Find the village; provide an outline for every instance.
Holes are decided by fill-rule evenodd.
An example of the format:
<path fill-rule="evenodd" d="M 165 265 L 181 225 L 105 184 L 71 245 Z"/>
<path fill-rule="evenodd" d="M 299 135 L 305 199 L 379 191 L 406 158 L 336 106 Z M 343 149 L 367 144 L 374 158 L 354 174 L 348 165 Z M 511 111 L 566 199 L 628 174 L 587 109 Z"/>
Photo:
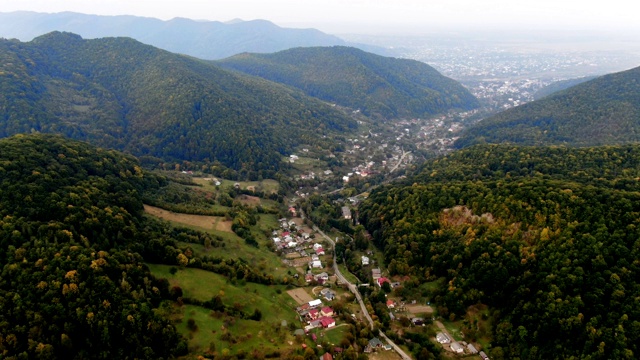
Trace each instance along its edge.
<path fill-rule="evenodd" d="M 320 346 L 320 339 L 332 331 L 338 331 L 341 326 L 347 325 L 347 316 L 356 321 L 366 321 L 346 284 L 342 283 L 333 271 L 333 248 L 306 224 L 295 207 L 291 206 L 288 211 L 292 218 L 279 218 L 280 227 L 272 232 L 273 250 L 281 257 L 283 264 L 295 271 L 293 276 L 299 283 L 308 285 L 288 290 L 288 294 L 299 304 L 293 311 L 297 313 L 301 326 L 294 331 L 296 337 L 308 337 Z M 423 304 L 418 304 L 415 300 L 408 303 L 389 295 L 386 305 L 390 319 L 396 324 L 391 327 L 396 330 L 403 328 L 399 319 L 405 318 L 410 322 L 404 324 L 413 327 L 423 327 L 433 323 L 439 330 L 432 340 L 440 344 L 444 350 L 454 356 L 464 356 L 475 355 L 484 360 L 489 359 L 483 351 L 478 351 L 473 344 L 462 341 L 456 341 L 439 320 L 435 320 L 433 307 Z M 372 266 L 371 251 L 360 256 L 361 267 L 370 268 L 372 282 L 360 283 L 361 287 L 373 286 L 379 288 L 386 286 L 393 289 L 401 286 L 401 282 L 393 280 L 383 275 L 383 270 Z M 374 354 L 381 351 L 390 353 L 383 359 L 400 358 L 393 355 L 392 346 L 376 336 L 372 336 L 363 350 L 366 354 Z M 333 305 L 340 298 L 349 299 L 350 303 L 345 307 L 341 306 L 342 315 L 338 314 Z M 350 208 L 346 206 L 342 208 L 344 218 L 349 218 L 351 214 Z M 320 359 L 333 359 L 331 353 L 327 352 Z M 334 354 L 343 350 L 334 342 Z"/>

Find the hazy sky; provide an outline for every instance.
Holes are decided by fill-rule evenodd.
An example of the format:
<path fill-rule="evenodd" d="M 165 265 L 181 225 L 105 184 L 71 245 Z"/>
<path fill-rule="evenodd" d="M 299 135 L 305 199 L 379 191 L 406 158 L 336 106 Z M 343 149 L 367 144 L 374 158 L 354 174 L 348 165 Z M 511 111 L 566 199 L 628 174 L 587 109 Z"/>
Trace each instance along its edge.
<path fill-rule="evenodd" d="M 443 28 L 470 27 L 474 28 L 567 29 L 575 30 L 590 29 L 601 30 L 640 29 L 637 7 L 632 0 L 612 0 L 604 1 L 582 0 L 364 0 L 119 0 L 0 0 L 0 12 L 23 10 L 46 12 L 72 11 L 91 14 L 110 15 L 126 14 L 153 17 L 167 20 L 176 17 L 196 19 L 226 21 L 237 18 L 245 20 L 266 19 L 282 26 L 299 27 L 315 27 L 326 32 L 353 32 L 372 33 L 405 32 L 410 29 L 429 31 Z"/>

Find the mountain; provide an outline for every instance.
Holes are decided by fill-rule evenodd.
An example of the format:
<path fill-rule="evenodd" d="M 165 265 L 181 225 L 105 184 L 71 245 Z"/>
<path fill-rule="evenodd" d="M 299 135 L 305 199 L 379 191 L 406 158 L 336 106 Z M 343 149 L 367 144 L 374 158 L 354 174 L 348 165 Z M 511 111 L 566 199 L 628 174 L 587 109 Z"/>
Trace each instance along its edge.
<path fill-rule="evenodd" d="M 436 114 L 443 113 L 455 108 L 468 110 L 479 106 L 477 99 L 459 83 L 442 75 L 427 64 L 412 60 L 391 58 L 372 54 L 352 47 L 336 46 L 328 47 L 295 48 L 272 54 L 241 54 L 216 62 L 222 66 L 291 86 L 302 90 L 307 94 L 332 103 L 360 110 L 367 116 L 389 118 L 410 117 L 426 117 Z"/>
<path fill-rule="evenodd" d="M 15 38 L 25 41 L 29 41 L 38 36 L 54 31 L 72 32 L 89 39 L 107 37 L 130 37 L 142 42 L 171 52 L 184 54 L 204 59 L 220 59 L 244 52 L 273 52 L 300 46 L 317 46 L 346 45 L 346 42 L 337 37 L 323 33 L 315 29 L 303 29 L 283 28 L 265 20 L 242 21 L 238 20 L 225 23 L 216 21 L 198 21 L 180 18 L 164 21 L 158 19 L 132 16 L 105 16 L 91 15 L 68 12 L 50 14 L 20 11 L 21 12 L 0 13 L 0 37 Z M 358 44 L 368 51 L 387 53 L 384 49 Z"/>
<path fill-rule="evenodd" d="M 484 341 L 491 344 L 487 353 L 492 358 L 551 359 L 565 358 L 620 359 L 639 353 L 640 327 L 640 311 L 638 277 L 640 273 L 640 229 L 637 225 L 640 209 L 640 144 L 581 148 L 534 146 L 500 145 L 477 145 L 425 163 L 417 176 L 375 189 L 358 208 L 359 220 L 373 236 L 374 243 L 383 251 L 390 277 L 402 280 L 402 294 L 426 296 L 437 307 L 440 317 L 459 320 L 461 332 L 467 342 Z M 483 320 L 471 320 L 478 309 L 487 308 Z M 434 288 L 427 292 L 425 282 Z"/>
<path fill-rule="evenodd" d="M 75 34 L 54 32 L 25 43 L 14 40 L 0 40 L 0 137 L 27 132 L 52 132 L 140 155 L 148 155 L 168 161 L 219 162 L 228 167 L 244 172 L 275 171 L 282 165 L 281 158 L 299 144 L 329 144 L 332 134 L 350 131 L 357 126 L 355 121 L 329 106 L 298 91 L 260 79 L 234 73 L 207 62 L 163 51 L 128 38 L 109 38 L 86 40 Z"/>
<path fill-rule="evenodd" d="M 456 143 L 456 147 L 464 147 L 479 143 L 495 143 L 508 142 L 529 145 L 552 144 L 558 145 L 585 146 L 626 143 L 640 141 L 640 67 L 599 77 L 546 97 L 505 111 L 484 120 L 469 128 Z"/>

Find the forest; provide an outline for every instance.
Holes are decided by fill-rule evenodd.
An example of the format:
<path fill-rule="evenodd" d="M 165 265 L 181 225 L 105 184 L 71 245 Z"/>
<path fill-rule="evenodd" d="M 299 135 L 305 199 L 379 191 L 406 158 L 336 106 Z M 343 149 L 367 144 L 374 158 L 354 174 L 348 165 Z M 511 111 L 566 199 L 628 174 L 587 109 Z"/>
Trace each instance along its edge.
<path fill-rule="evenodd" d="M 225 167 L 253 179 L 273 177 L 277 171 L 288 166 L 281 160 L 300 144 L 317 145 L 327 148 L 336 134 L 350 133 L 357 128 L 357 122 L 343 112 L 298 91 L 261 79 L 225 70 L 211 63 L 164 51 L 127 38 L 108 38 L 85 40 L 75 34 L 54 32 L 24 43 L 16 40 L 0 39 L 0 137 L 33 132 L 54 133 L 143 156 L 155 166 L 188 162 Z"/>
<path fill-rule="evenodd" d="M 466 131 L 456 142 L 455 146 L 460 149 L 474 144 L 507 142 L 525 145 L 597 146 L 637 142 L 640 138 L 639 122 L 640 114 L 640 67 L 625 71 L 606 75 L 584 82 L 535 101 L 501 112 L 470 127 Z"/>
<path fill-rule="evenodd" d="M 638 229 L 640 218 L 640 145 L 585 148 L 544 147 L 525 147 L 509 145 L 481 145 L 458 151 L 442 158 L 426 162 L 416 176 L 405 180 L 403 184 L 387 185 L 375 190 L 360 207 L 360 221 L 372 235 L 375 244 L 383 249 L 389 272 L 394 276 L 410 276 L 415 283 L 440 280 L 434 299 L 441 315 L 453 319 L 463 316 L 470 305 L 487 304 L 491 309 L 494 339 L 491 351 L 492 357 L 542 359 L 558 358 L 629 359 L 637 357 L 640 333 L 639 270 L 640 233 Z"/>
<path fill-rule="evenodd" d="M 471 110 L 480 106 L 478 100 L 459 83 L 442 75 L 438 71 L 426 64 L 414 60 L 390 58 L 372 54 L 353 48 L 341 46 L 331 47 L 311 47 L 290 49 L 271 54 L 241 54 L 215 62 L 223 67 L 233 69 L 300 89 L 310 96 L 353 109 L 360 109 L 363 114 L 378 119 L 428 117 L 455 109 Z"/>
<path fill-rule="evenodd" d="M 170 186 L 167 178 L 142 169 L 134 157 L 112 150 L 106 150 L 55 135 L 34 134 L 14 136 L 0 141 L 0 246 L 5 250 L 0 253 L 0 357 L 10 359 L 34 358 L 53 359 L 113 358 L 124 359 L 164 359 L 186 354 L 190 349 L 171 321 L 160 314 L 168 301 L 178 300 L 193 303 L 193 299 L 183 298 L 179 288 L 170 287 L 167 280 L 154 278 L 146 263 L 164 264 L 182 268 L 188 266 L 212 272 L 234 281 L 274 284 L 281 281 L 258 270 L 241 258 L 225 259 L 215 255 L 197 256 L 190 248 L 189 244 L 213 248 L 225 247 L 224 241 L 213 234 L 174 226 L 143 214 L 143 201 L 150 193 Z M 237 206 L 231 217 L 251 222 L 256 211 Z M 240 318 L 257 319 L 259 312 L 242 312 L 235 308 L 217 308 Z M 218 306 L 213 303 L 204 303 L 210 307 Z"/>

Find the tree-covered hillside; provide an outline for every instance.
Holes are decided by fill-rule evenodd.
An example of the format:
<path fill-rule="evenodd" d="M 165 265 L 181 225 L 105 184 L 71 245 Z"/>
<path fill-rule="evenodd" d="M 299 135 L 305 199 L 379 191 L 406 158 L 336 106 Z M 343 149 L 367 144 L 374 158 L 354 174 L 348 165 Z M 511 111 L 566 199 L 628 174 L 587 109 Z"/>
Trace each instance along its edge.
<path fill-rule="evenodd" d="M 281 156 L 287 154 L 298 144 L 318 144 L 330 141 L 331 135 L 356 128 L 356 122 L 325 104 L 296 91 L 259 79 L 232 73 L 209 63 L 163 51 L 127 38 L 111 38 L 84 40 L 77 35 L 55 32 L 22 44 L 15 40 L 0 40 L 0 136 L 36 131 L 60 133 L 73 138 L 87 140 L 102 146 L 125 150 L 137 155 L 148 155 L 170 161 L 218 161 L 230 168 L 246 172 L 273 172 L 281 166 Z"/>
<path fill-rule="evenodd" d="M 168 358 L 186 353 L 186 345 L 171 324 L 153 311 L 168 297 L 168 283 L 153 279 L 139 254 L 131 249 L 143 249 L 156 236 L 142 216 L 141 190 L 158 188 L 163 179 L 142 172 L 134 158 L 112 151 L 102 150 L 57 136 L 43 135 L 17 136 L 0 141 L 0 309 L 0 358 L 87 359 L 139 358 L 152 359 Z"/>
<path fill-rule="evenodd" d="M 418 175 L 399 185 L 388 185 L 374 191 L 360 207 L 360 220 L 372 234 L 376 244 L 385 251 L 385 260 L 392 275 L 409 275 L 420 282 L 442 279 L 434 299 L 442 316 L 462 316 L 468 306 L 483 302 L 491 307 L 494 340 L 489 353 L 495 357 L 533 359 L 569 358 L 630 359 L 638 357 L 640 334 L 640 286 L 637 281 L 640 276 L 640 229 L 640 145 L 587 148 L 496 146 L 485 145 L 472 147 L 426 163 Z"/>
<path fill-rule="evenodd" d="M 358 49 L 340 46 L 328 47 L 295 48 L 272 54 L 241 54 L 217 62 L 222 66 L 288 85 L 302 90 L 307 94 L 340 105 L 361 110 L 365 115 L 386 118 L 413 117 L 427 117 L 435 114 L 444 113 L 452 109 L 472 109 L 479 106 L 477 99 L 459 83 L 442 75 L 428 65 L 414 60 L 390 58 L 371 54 Z"/>
<path fill-rule="evenodd" d="M 469 128 L 456 143 L 457 148 L 482 143 L 500 143 L 507 142 L 525 145 L 551 145 L 592 146 L 636 142 L 640 140 L 640 67 L 627 71 L 606 75 L 570 88 L 533 102 L 507 110 L 484 120 Z"/>

